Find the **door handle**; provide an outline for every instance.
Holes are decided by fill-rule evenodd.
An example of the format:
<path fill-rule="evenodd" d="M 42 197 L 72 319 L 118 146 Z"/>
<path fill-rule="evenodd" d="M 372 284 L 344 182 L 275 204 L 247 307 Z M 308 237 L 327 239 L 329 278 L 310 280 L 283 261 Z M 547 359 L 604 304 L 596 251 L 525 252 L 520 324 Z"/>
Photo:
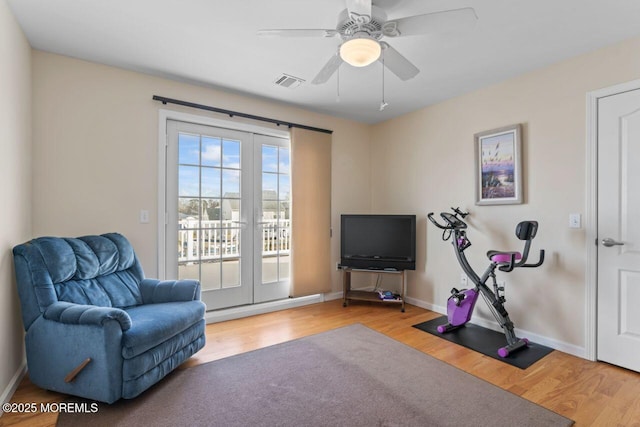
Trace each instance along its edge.
<path fill-rule="evenodd" d="M 602 240 L 602 244 L 606 247 L 619 246 L 621 246 L 625 244 L 622 242 L 618 242 L 614 240 L 611 238 L 606 238 Z"/>

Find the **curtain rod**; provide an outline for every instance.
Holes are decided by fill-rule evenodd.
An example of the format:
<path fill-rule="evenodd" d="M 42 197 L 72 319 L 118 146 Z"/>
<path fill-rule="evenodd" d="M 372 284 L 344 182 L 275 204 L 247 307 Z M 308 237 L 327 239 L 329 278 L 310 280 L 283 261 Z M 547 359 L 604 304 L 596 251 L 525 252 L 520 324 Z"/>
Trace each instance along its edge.
<path fill-rule="evenodd" d="M 165 105 L 169 103 L 219 113 L 227 115 L 231 118 L 235 116 L 275 124 L 278 126 L 285 125 L 289 128 L 299 128 L 323 133 L 332 134 L 334 131 L 325 129 L 299 124 L 253 115 L 229 110 L 222 109 L 205 105 L 158 96 L 154 94 L 153 100 L 162 102 Z"/>

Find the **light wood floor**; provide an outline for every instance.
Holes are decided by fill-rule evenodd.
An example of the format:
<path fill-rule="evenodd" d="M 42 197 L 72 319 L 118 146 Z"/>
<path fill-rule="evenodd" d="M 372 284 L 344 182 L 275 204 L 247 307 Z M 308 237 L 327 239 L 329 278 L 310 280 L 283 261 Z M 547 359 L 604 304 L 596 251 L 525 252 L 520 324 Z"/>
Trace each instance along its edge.
<path fill-rule="evenodd" d="M 207 325 L 207 346 L 178 369 L 184 369 L 214 360 L 355 323 L 360 323 L 527 399 L 576 421 L 576 426 L 640 426 L 640 374 L 603 363 L 587 361 L 556 350 L 526 370 L 519 369 L 415 329 L 412 325 L 438 317 L 436 313 L 409 305 L 404 314 L 395 306 L 366 303 L 353 303 L 344 309 L 339 300 L 221 323 Z M 58 402 L 65 396 L 39 389 L 24 378 L 11 402 Z M 0 425 L 15 426 L 54 426 L 57 418 L 56 414 L 4 414 L 0 419 Z"/>

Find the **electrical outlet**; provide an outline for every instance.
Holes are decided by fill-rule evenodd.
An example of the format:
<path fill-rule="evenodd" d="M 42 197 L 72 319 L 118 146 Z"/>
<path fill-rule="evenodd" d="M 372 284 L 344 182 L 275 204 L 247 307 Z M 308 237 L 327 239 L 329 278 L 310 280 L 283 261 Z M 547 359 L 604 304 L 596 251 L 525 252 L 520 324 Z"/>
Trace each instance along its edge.
<path fill-rule="evenodd" d="M 462 273 L 460 277 L 460 284 L 463 286 L 467 286 L 468 284 L 468 276 L 467 278 L 466 274 Z"/>
<path fill-rule="evenodd" d="M 336 270 L 339 270 L 337 271 L 341 270 L 341 267 L 339 262 L 336 262 Z"/>

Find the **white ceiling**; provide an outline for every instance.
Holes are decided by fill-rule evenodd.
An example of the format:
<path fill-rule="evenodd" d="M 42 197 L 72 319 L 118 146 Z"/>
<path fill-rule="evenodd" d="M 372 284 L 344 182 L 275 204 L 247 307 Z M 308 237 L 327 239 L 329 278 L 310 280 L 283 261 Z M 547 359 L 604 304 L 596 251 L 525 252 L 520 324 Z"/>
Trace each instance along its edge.
<path fill-rule="evenodd" d="M 279 101 L 317 111 L 368 123 L 383 121 L 500 81 L 640 34 L 640 0 L 374 0 L 374 4 L 383 8 L 390 19 L 473 6 L 479 19 L 474 27 L 453 33 L 385 39 L 422 71 L 415 78 L 403 82 L 390 72 L 385 72 L 385 100 L 390 104 L 383 112 L 379 111 L 382 94 L 382 65 L 378 62 L 365 68 L 355 68 L 343 63 L 340 69 L 339 101 L 336 74 L 325 85 L 311 85 L 311 81 L 337 49 L 340 38 L 285 38 L 257 37 L 256 30 L 276 28 L 336 28 L 338 14 L 345 8 L 345 0 L 7 0 L 33 48 L 105 64 Z M 282 72 L 307 80 L 295 90 L 278 86 L 273 83 Z"/>

